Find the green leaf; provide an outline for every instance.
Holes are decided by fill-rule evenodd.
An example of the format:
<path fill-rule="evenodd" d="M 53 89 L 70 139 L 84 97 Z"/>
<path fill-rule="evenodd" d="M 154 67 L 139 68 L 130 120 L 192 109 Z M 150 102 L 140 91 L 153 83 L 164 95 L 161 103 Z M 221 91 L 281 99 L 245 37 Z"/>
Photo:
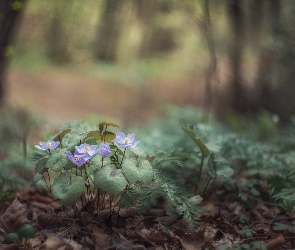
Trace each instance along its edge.
<path fill-rule="evenodd" d="M 36 173 L 36 174 L 33 179 L 31 185 L 31 186 L 35 186 L 37 183 L 43 176 L 42 174 Z"/>
<path fill-rule="evenodd" d="M 124 190 L 128 183 L 121 171 L 121 169 L 116 169 L 114 165 L 106 165 L 104 166 L 95 173 L 94 183 L 95 187 L 101 189 L 105 191 L 111 196 L 119 193 L 123 190 Z"/>
<path fill-rule="evenodd" d="M 266 246 L 263 242 L 257 241 L 253 242 L 251 244 L 251 249 L 256 250 L 256 249 L 259 250 L 267 250 L 267 247 Z"/>
<path fill-rule="evenodd" d="M 245 215 L 241 215 L 239 218 L 239 221 L 242 223 L 249 223 L 250 219 L 249 217 Z"/>
<path fill-rule="evenodd" d="M 61 142 L 64 136 L 72 131 L 70 130 L 72 129 L 66 129 L 62 131 L 58 134 L 56 135 L 54 135 L 52 140 L 56 141 L 60 141 Z"/>
<path fill-rule="evenodd" d="M 190 203 L 194 206 L 198 205 L 203 199 L 201 196 L 197 195 L 195 196 L 194 196 L 189 199 L 189 203 Z"/>
<path fill-rule="evenodd" d="M 37 162 L 35 171 L 42 175 L 46 172 L 47 172 L 48 168 L 46 165 L 48 160 L 48 157 L 44 157 L 42 158 Z"/>
<path fill-rule="evenodd" d="M 274 223 L 273 230 L 276 231 L 295 231 L 295 228 L 293 227 L 289 227 L 291 226 L 281 223 Z"/>
<path fill-rule="evenodd" d="M 99 131 L 91 131 L 87 133 L 87 137 L 93 137 L 96 141 L 100 141 L 101 139 L 101 132 Z"/>
<path fill-rule="evenodd" d="M 101 131 L 103 131 L 105 126 L 109 126 L 118 128 L 120 127 L 116 124 L 112 123 L 103 122 L 99 124 L 99 131 L 103 132 Z"/>
<path fill-rule="evenodd" d="M 111 162 L 110 158 L 104 158 L 104 159 L 102 158 L 100 154 L 96 154 L 95 156 L 91 158 L 90 163 L 91 168 L 98 169 L 99 169 L 103 166 L 101 165 L 107 165 L 111 163 Z M 103 161 L 101 160 L 103 159 Z"/>
<path fill-rule="evenodd" d="M 291 213 L 295 204 L 294 195 L 289 195 L 281 198 L 284 200 L 279 204 L 283 209 L 290 213 Z"/>
<path fill-rule="evenodd" d="M 84 187 L 85 181 L 83 177 L 79 176 L 72 176 L 70 172 L 66 171 L 57 177 L 54 181 L 52 185 L 52 193 L 53 199 L 59 199 L 61 204 L 65 206 L 69 206 L 73 204 L 81 195 L 84 189 Z"/>
<path fill-rule="evenodd" d="M 220 176 L 229 177 L 233 174 L 233 170 L 231 169 L 229 164 L 227 160 L 218 154 L 213 152 L 212 152 L 209 157 L 208 162 L 208 171 L 209 175 L 213 178 L 217 178 L 217 176 Z"/>
<path fill-rule="evenodd" d="M 101 140 L 106 142 L 110 142 L 116 138 L 116 134 L 108 131 L 104 131 L 106 132 L 103 132 L 101 136 Z"/>
<path fill-rule="evenodd" d="M 144 183 L 150 183 L 153 177 L 153 172 L 152 167 L 149 161 L 144 159 L 136 158 L 125 158 L 125 159 L 122 164 L 122 172 L 127 180 L 131 183 L 135 183 L 138 181 L 140 181 Z"/>
<path fill-rule="evenodd" d="M 243 230 L 238 230 L 238 233 L 242 236 L 244 236 L 248 238 L 252 237 L 253 234 L 257 234 L 256 233 L 254 230 L 250 229 L 247 229 Z"/>
<path fill-rule="evenodd" d="M 207 147 L 202 141 L 201 139 L 197 138 L 194 131 L 184 126 L 182 126 L 183 131 L 195 142 L 200 149 L 203 155 L 205 155 L 210 154 L 210 150 Z"/>
<path fill-rule="evenodd" d="M 72 161 L 68 160 L 66 164 L 67 165 L 64 165 L 63 169 L 65 170 L 69 170 L 77 167 Z"/>
<path fill-rule="evenodd" d="M 260 191 L 254 187 L 252 187 L 250 191 L 254 196 L 259 196 L 260 195 Z"/>
<path fill-rule="evenodd" d="M 67 163 L 68 162 L 68 158 L 66 154 L 65 155 L 66 150 L 64 149 L 63 149 L 58 152 L 49 156 L 46 166 L 46 167 L 51 169 L 57 172 L 62 170 Z"/>
<path fill-rule="evenodd" d="M 16 195 L 15 193 L 3 192 L 5 193 L 0 193 L 0 202 L 4 202 L 9 200 L 15 197 Z"/>
<path fill-rule="evenodd" d="M 250 249 L 250 245 L 248 244 L 241 244 L 240 247 L 241 245 L 242 249 Z"/>

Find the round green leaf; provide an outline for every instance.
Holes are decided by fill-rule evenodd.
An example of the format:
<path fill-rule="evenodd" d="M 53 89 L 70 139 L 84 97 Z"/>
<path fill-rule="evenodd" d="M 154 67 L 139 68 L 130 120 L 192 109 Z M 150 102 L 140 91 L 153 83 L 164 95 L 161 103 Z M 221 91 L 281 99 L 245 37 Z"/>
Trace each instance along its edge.
<path fill-rule="evenodd" d="M 70 170 L 77 167 L 72 161 L 68 160 L 65 166 L 64 165 L 64 170 Z"/>
<path fill-rule="evenodd" d="M 31 185 L 31 186 L 35 186 L 37 183 L 43 176 L 42 174 L 36 173 L 36 174 L 33 179 Z"/>
<path fill-rule="evenodd" d="M 140 181 L 144 183 L 147 183 L 151 181 L 153 177 L 153 174 L 152 167 L 149 161 L 145 159 L 135 158 L 126 158 L 123 163 L 122 166 L 122 172 L 126 178 L 130 183 L 134 183 L 138 181 Z"/>
<path fill-rule="evenodd" d="M 18 234 L 21 237 L 26 239 L 30 239 L 35 237 L 36 232 L 33 226 L 29 225 L 30 224 L 26 224 L 24 225 L 19 229 Z"/>
<path fill-rule="evenodd" d="M 8 243 L 18 243 L 19 241 L 19 235 L 15 233 L 8 233 L 10 234 L 6 234 L 5 237 L 5 241 Z"/>
<path fill-rule="evenodd" d="M 48 160 L 46 164 L 46 167 L 51 169 L 57 172 L 63 170 L 64 166 L 67 164 L 68 160 L 68 158 L 66 154 L 65 155 L 66 150 L 64 149 L 60 150 L 60 151 L 49 156 Z"/>
<path fill-rule="evenodd" d="M 103 162 L 102 160 L 102 156 L 100 154 L 96 154 L 95 156 L 91 158 L 90 162 L 90 166 L 96 169 L 100 169 L 102 166 L 102 164 L 107 165 L 109 165 L 111 163 L 110 158 L 104 158 Z"/>
<path fill-rule="evenodd" d="M 65 206 L 69 206 L 73 204 L 81 195 L 83 191 L 85 182 L 84 178 L 80 176 L 77 176 L 71 175 L 71 173 L 67 171 L 57 177 L 54 181 L 52 185 L 52 193 L 53 199 L 60 199 L 60 203 Z"/>
<path fill-rule="evenodd" d="M 48 168 L 46 165 L 48 160 L 48 157 L 44 157 L 42 158 L 37 162 L 35 171 L 42 175 L 46 172 L 47 172 Z"/>
<path fill-rule="evenodd" d="M 126 179 L 122 173 L 120 169 L 116 169 L 114 165 L 105 165 L 95 173 L 94 184 L 96 188 L 101 189 L 105 191 L 111 196 L 119 193 L 123 190 L 124 190 L 128 183 Z"/>

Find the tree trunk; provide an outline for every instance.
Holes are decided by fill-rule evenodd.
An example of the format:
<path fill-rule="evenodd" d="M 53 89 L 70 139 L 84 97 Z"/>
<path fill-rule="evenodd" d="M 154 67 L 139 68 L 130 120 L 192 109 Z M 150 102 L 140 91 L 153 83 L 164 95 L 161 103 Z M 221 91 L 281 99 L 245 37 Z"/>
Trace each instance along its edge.
<path fill-rule="evenodd" d="M 240 0 L 232 0 L 228 5 L 229 21 L 230 31 L 232 35 L 230 45 L 229 58 L 230 56 L 230 66 L 232 74 L 232 78 L 230 84 L 231 93 L 230 94 L 230 103 L 231 107 L 238 112 L 243 113 L 249 111 L 249 104 L 245 87 L 243 86 L 242 71 L 241 73 L 242 67 L 243 53 L 245 34 L 244 11 L 242 7 L 243 2 Z"/>
<path fill-rule="evenodd" d="M 121 32 L 120 17 L 121 10 L 124 4 L 124 0 L 104 0 L 104 6 L 105 6 L 103 11 L 101 20 L 101 24 L 99 28 L 97 41 L 96 52 L 96 57 L 98 60 L 107 61 L 113 62 L 117 60 L 117 53 L 120 36 Z"/>
<path fill-rule="evenodd" d="M 7 66 L 9 53 L 11 48 L 9 47 L 11 44 L 17 22 L 18 19 L 22 11 L 25 0 L 21 1 L 11 0 L 1 0 L 0 3 L 0 105 L 3 105 L 4 101 L 5 91 L 5 81 L 4 76 L 5 70 Z"/>

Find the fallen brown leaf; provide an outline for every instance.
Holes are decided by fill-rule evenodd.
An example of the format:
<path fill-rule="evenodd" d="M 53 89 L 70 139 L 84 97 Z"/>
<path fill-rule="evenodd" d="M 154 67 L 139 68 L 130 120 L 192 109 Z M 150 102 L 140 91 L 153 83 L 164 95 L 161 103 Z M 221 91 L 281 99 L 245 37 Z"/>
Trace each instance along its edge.
<path fill-rule="evenodd" d="M 24 205 L 20 203 L 16 198 L 12 203 L 7 209 L 1 217 L 1 221 L 4 227 L 8 233 L 13 232 L 17 232 L 24 224 L 29 223 L 29 221 L 27 217 L 27 213 L 28 213 Z"/>
<path fill-rule="evenodd" d="M 125 225 L 129 228 L 134 228 L 132 227 L 136 228 L 139 224 L 141 222 L 146 218 L 142 215 L 138 216 L 134 216 L 133 218 L 130 218 L 126 219 L 127 225 Z"/>
<path fill-rule="evenodd" d="M 95 250 L 101 250 L 107 248 L 111 246 L 111 235 L 105 233 L 105 231 L 96 227 L 96 228 L 93 229 L 93 234 L 96 242 L 95 243 Z"/>
<path fill-rule="evenodd" d="M 77 250 L 74 247 L 67 243 L 63 241 L 63 240 L 56 236 L 52 236 L 48 238 L 45 243 L 45 249 L 48 250 Z"/>
<path fill-rule="evenodd" d="M 204 238 L 202 235 L 195 232 L 194 233 L 188 234 L 183 235 L 180 242 L 181 242 L 181 244 L 184 249 L 185 250 L 200 250 L 204 244 Z"/>

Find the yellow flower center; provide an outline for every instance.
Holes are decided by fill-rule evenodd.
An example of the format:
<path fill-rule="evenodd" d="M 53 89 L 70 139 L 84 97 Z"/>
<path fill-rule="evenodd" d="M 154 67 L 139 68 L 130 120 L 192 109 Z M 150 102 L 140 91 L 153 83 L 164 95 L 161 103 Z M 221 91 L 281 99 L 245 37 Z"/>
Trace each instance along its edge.
<path fill-rule="evenodd" d="M 47 142 L 47 146 L 50 147 L 51 147 L 52 143 L 51 142 Z"/>
<path fill-rule="evenodd" d="M 90 150 L 90 148 L 89 147 L 85 147 L 85 151 L 87 154 Z"/>
<path fill-rule="evenodd" d="M 83 158 L 81 157 L 75 157 L 76 162 L 77 161 L 79 161 Z"/>
<path fill-rule="evenodd" d="M 124 139 L 125 143 L 127 143 L 131 140 L 127 137 Z"/>

